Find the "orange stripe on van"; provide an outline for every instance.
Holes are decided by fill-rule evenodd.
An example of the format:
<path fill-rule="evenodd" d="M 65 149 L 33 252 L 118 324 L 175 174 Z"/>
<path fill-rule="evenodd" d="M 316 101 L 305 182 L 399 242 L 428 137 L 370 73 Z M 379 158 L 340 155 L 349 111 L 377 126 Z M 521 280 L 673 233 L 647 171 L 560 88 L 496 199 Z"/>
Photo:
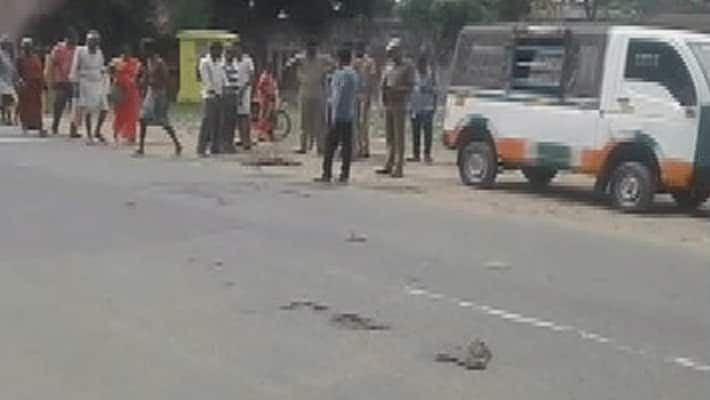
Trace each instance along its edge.
<path fill-rule="evenodd" d="M 498 155 L 504 162 L 522 162 L 526 160 L 526 140 L 522 139 L 506 138 L 495 140 L 495 142 Z"/>
<path fill-rule="evenodd" d="M 684 189 L 690 186 L 693 176 L 693 164 L 690 162 L 678 160 L 663 160 L 661 163 L 661 179 L 664 186 L 671 188 Z"/>
<path fill-rule="evenodd" d="M 608 144 L 601 149 L 585 149 L 580 152 L 580 165 L 577 172 L 597 175 L 602 169 L 614 145 Z"/>

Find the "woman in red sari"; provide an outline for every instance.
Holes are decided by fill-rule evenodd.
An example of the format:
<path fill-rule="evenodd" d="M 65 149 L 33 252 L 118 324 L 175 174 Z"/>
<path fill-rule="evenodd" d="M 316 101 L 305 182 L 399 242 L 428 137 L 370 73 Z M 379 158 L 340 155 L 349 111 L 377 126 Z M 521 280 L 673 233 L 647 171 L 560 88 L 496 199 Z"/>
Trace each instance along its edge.
<path fill-rule="evenodd" d="M 272 66 L 267 64 L 257 83 L 257 95 L 259 103 L 259 116 L 258 127 L 260 139 L 271 141 L 273 140 L 273 128 L 274 116 L 278 94 L 278 88 L 276 80 L 272 73 Z"/>
<path fill-rule="evenodd" d="M 46 132 L 43 130 L 42 117 L 42 94 L 45 84 L 42 64 L 40 59 L 35 52 L 33 42 L 31 38 L 23 38 L 21 42 L 21 48 L 22 52 L 20 56 L 17 60 L 17 72 L 19 79 L 17 86 L 18 100 L 17 112 L 20 118 L 23 134 L 30 130 L 37 130 L 40 136 L 46 136 Z"/>
<path fill-rule="evenodd" d="M 129 144 L 135 144 L 140 106 L 140 94 L 138 84 L 138 78 L 142 68 L 139 60 L 133 56 L 132 48 L 127 44 L 123 49 L 123 55 L 113 62 L 113 85 L 112 93 L 118 97 L 113 99 L 114 103 L 114 122 L 113 126 L 114 134 L 114 140 L 118 142 L 122 140 Z"/>

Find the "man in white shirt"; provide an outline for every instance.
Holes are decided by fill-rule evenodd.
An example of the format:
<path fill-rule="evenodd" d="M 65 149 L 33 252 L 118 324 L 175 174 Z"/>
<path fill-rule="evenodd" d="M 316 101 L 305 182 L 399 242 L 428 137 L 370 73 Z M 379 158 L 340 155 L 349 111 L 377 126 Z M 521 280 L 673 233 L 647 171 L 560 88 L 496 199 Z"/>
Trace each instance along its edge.
<path fill-rule="evenodd" d="M 221 126 L 223 111 L 222 97 L 224 88 L 227 83 L 226 75 L 223 65 L 223 46 L 221 42 L 213 42 L 210 46 L 209 51 L 209 55 L 201 60 L 199 70 L 202 83 L 202 96 L 204 103 L 204 113 L 197 146 L 197 154 L 202 157 L 206 156 L 207 145 L 210 144 L 210 152 L 212 155 L 221 153 Z"/>
<path fill-rule="evenodd" d="M 107 80 L 104 56 L 100 47 L 100 34 L 92 29 L 87 35 L 86 45 L 76 49 L 69 77 L 70 81 L 78 83 L 78 91 L 79 97 L 77 107 L 78 114 L 84 116 L 89 144 L 95 138 L 104 143 L 105 139 L 101 134 L 101 128 L 105 120 L 108 111 L 107 86 Z M 95 131 L 92 133 L 92 117 L 98 113 L 98 120 Z"/>
<path fill-rule="evenodd" d="M 238 127 L 243 150 L 249 150 L 251 147 L 251 111 L 252 89 L 255 72 L 254 64 L 252 58 L 248 55 L 244 53 L 240 43 L 236 43 L 234 49 L 238 65 L 239 87 L 239 100 L 237 110 Z"/>

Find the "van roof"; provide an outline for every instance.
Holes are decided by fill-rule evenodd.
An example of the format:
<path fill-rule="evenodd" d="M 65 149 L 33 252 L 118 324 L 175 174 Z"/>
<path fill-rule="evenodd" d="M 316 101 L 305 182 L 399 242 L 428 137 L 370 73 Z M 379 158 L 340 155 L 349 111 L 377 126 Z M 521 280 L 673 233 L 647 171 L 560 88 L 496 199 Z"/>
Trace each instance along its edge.
<path fill-rule="evenodd" d="M 461 34 L 492 33 L 504 33 L 512 30 L 516 28 L 526 28 L 534 30 L 558 30 L 569 29 L 578 34 L 597 34 L 618 33 L 630 35 L 639 34 L 657 36 L 665 36 L 672 35 L 676 37 L 681 36 L 682 39 L 691 40 L 710 40 L 710 35 L 684 30 L 635 25 L 614 25 L 601 23 L 579 22 L 555 24 L 551 23 L 546 24 L 534 23 L 530 24 L 522 23 L 504 23 L 492 25 L 471 25 L 465 26 L 462 30 Z"/>

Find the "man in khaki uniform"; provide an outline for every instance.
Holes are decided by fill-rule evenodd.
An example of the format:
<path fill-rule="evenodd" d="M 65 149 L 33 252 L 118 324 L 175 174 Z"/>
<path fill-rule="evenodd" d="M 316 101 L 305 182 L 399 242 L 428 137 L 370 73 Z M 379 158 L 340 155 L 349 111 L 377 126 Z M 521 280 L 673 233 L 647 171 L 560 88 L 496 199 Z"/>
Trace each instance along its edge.
<path fill-rule="evenodd" d="M 300 87 L 301 123 L 302 127 L 300 147 L 297 152 L 302 154 L 306 153 L 312 149 L 315 142 L 319 154 L 322 154 L 324 149 L 325 123 L 324 79 L 328 68 L 328 61 L 317 55 L 317 46 L 315 42 L 309 42 L 307 45 L 306 56 L 298 70 L 298 76 Z"/>
<path fill-rule="evenodd" d="M 382 83 L 382 101 L 385 108 L 386 132 L 388 147 L 387 160 L 384 168 L 377 171 L 378 174 L 388 174 L 395 178 L 403 178 L 405 139 L 405 123 L 407 115 L 407 108 L 410 94 L 414 88 L 415 74 L 414 67 L 409 63 L 404 61 L 402 54 L 401 43 L 399 39 L 393 39 L 388 46 L 388 54 L 392 62 L 391 66 L 384 75 Z"/>

